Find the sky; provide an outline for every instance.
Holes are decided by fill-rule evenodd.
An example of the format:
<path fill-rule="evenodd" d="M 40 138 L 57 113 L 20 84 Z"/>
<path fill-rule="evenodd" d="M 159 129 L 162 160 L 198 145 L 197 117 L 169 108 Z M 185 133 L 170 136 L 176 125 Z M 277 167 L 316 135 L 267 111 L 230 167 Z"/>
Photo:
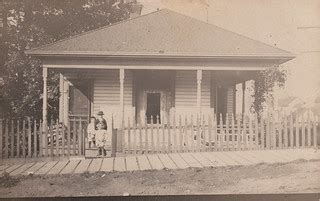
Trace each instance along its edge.
<path fill-rule="evenodd" d="M 275 89 L 275 98 L 282 98 L 290 96 L 294 96 L 298 97 L 307 103 L 311 107 L 317 95 L 320 96 L 320 0 L 221 0 L 138 0 L 145 6 L 142 10 L 142 14 L 146 14 L 162 8 L 167 8 L 175 11 L 207 22 L 246 36 L 291 52 L 297 57 L 283 65 L 288 72 L 288 78 L 284 89 Z"/>

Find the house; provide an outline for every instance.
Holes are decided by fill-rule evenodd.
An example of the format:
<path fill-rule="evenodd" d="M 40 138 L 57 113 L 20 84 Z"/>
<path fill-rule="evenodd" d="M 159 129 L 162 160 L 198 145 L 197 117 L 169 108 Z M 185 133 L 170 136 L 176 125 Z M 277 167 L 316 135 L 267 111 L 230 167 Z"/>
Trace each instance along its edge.
<path fill-rule="evenodd" d="M 224 115 L 234 113 L 237 107 L 251 107 L 245 104 L 244 100 L 236 100 L 236 84 L 242 84 L 242 94 L 246 93 L 245 81 L 254 80 L 257 73 L 271 66 L 277 66 L 294 58 L 291 53 L 218 27 L 169 10 L 165 9 L 84 33 L 50 44 L 29 50 L 25 53 L 41 59 L 43 66 L 44 96 L 43 103 L 43 119 L 47 120 L 47 80 L 48 70 L 52 70 L 60 73 L 60 121 L 67 123 L 70 117 L 81 116 L 86 118 L 102 110 L 108 118 L 112 112 L 119 123 L 131 116 L 137 122 L 147 119 L 147 123 L 151 123 L 151 117 L 159 116 L 160 121 L 166 118 L 170 112 L 176 115 L 220 113 Z"/>

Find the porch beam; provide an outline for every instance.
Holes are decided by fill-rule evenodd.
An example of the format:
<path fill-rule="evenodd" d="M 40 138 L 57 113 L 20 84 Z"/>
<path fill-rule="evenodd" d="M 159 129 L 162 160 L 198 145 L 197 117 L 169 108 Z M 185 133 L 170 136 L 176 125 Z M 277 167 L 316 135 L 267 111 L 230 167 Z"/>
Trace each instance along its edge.
<path fill-rule="evenodd" d="M 43 69 L 43 110 L 42 114 L 43 112 L 43 117 L 42 117 L 44 125 L 46 125 L 42 127 L 45 128 L 46 128 L 47 118 L 47 78 L 48 70 L 45 66 Z"/>
<path fill-rule="evenodd" d="M 197 108 L 199 113 L 201 113 L 201 90 L 202 74 L 202 70 L 197 70 Z"/>

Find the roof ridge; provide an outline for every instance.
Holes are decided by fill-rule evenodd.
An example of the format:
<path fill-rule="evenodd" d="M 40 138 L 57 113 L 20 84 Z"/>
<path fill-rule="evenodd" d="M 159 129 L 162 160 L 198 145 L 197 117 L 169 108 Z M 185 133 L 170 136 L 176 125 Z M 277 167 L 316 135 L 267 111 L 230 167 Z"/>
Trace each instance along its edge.
<path fill-rule="evenodd" d="M 195 18 L 187 15 L 183 13 L 180 13 L 176 11 L 171 10 L 171 9 L 166 8 L 161 10 L 167 10 L 173 12 L 177 14 L 182 15 L 196 21 L 198 21 L 207 25 L 213 26 L 220 29 L 237 35 L 245 38 L 256 42 L 261 43 L 268 46 L 285 52 L 292 55 L 294 53 L 292 53 L 288 51 L 271 45 L 261 41 L 254 39 L 253 39 L 249 37 L 238 33 L 221 27 L 214 24 L 209 23 Z"/>
<path fill-rule="evenodd" d="M 58 43 L 63 42 L 67 40 L 73 39 L 81 36 L 89 34 L 96 31 L 106 29 L 113 26 L 126 22 L 140 18 L 147 16 L 151 14 L 157 13 L 162 11 L 169 10 L 167 9 L 161 9 L 159 10 L 145 14 L 146 15 L 141 15 L 136 17 L 130 18 L 120 21 L 117 22 L 112 24 L 107 25 L 94 29 L 70 36 L 56 41 L 51 43 L 45 44 L 25 51 L 28 52 L 41 49 L 49 46 L 54 45 Z"/>

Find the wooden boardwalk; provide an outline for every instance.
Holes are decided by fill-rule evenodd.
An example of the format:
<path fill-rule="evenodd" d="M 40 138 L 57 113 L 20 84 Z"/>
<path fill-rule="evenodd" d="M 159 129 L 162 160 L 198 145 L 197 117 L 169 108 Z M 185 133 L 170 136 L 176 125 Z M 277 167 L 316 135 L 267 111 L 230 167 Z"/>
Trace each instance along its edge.
<path fill-rule="evenodd" d="M 99 158 L 79 160 L 67 160 L 59 161 L 19 163 L 12 165 L 8 165 L 4 164 L 0 165 L 0 175 L 6 172 L 13 176 L 26 175 L 31 174 L 38 175 L 79 174 L 87 172 L 92 173 L 101 171 L 104 172 L 111 172 L 116 171 L 120 172 L 131 171 L 158 170 L 165 169 L 183 169 L 191 167 L 195 168 L 212 167 L 237 166 L 255 165 L 261 163 L 285 163 L 301 159 L 308 160 L 320 160 L 320 151 L 313 149 L 283 149 L 281 150 L 246 151 L 213 152 L 183 153 L 154 154 L 146 155 L 135 155 L 111 158 Z"/>

